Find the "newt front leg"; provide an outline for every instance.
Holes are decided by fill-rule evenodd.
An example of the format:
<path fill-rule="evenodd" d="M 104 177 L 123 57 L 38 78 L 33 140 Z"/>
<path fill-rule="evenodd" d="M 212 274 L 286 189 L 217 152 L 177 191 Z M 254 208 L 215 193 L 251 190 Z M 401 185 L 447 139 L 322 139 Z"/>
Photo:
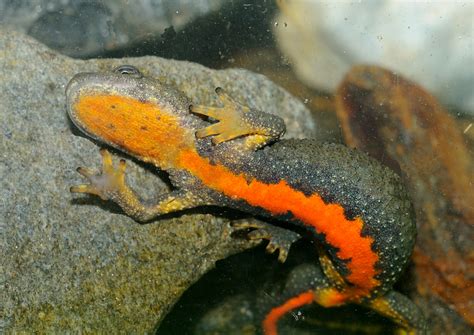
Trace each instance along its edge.
<path fill-rule="evenodd" d="M 74 193 L 86 193 L 99 196 L 104 200 L 110 200 L 118 204 L 125 213 L 137 221 L 142 222 L 150 220 L 160 215 L 169 213 L 206 204 L 202 197 L 196 197 L 192 192 L 181 190 L 177 190 L 160 195 L 158 201 L 153 205 L 149 205 L 143 202 L 138 196 L 127 184 L 125 178 L 126 162 L 122 158 L 119 162 L 118 167 L 114 166 L 111 154 L 105 149 L 100 150 L 103 162 L 101 173 L 96 173 L 90 169 L 81 167 L 77 169 L 80 174 L 88 179 L 89 184 L 84 184 L 73 186 L 69 190 Z"/>
<path fill-rule="evenodd" d="M 222 88 L 218 87 L 215 91 L 223 104 L 223 107 L 196 106 L 190 105 L 190 111 L 194 113 L 210 117 L 219 121 L 205 128 L 197 130 L 196 137 L 201 138 L 213 136 L 212 143 L 217 144 L 235 139 L 241 137 L 245 137 L 245 145 L 248 150 L 253 151 L 279 139 L 284 133 L 286 129 L 283 119 L 275 115 L 250 108 L 239 103 L 232 99 Z"/>

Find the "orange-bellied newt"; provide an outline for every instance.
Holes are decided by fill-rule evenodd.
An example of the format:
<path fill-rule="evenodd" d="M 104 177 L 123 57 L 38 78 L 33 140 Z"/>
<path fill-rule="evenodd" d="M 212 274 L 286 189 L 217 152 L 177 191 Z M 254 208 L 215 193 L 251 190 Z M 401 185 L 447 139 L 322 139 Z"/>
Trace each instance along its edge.
<path fill-rule="evenodd" d="M 69 83 L 66 91 L 69 116 L 77 127 L 92 138 L 118 149 L 142 161 L 150 163 L 169 173 L 174 190 L 161 196 L 155 205 L 145 204 L 125 182 L 125 160 L 114 166 L 109 151 L 101 150 L 104 165 L 99 175 L 86 168 L 78 168 L 79 173 L 88 179 L 90 183 L 71 187 L 72 192 L 94 194 L 118 204 L 126 214 L 138 221 L 146 221 L 163 214 L 204 205 L 226 206 L 262 217 L 268 217 L 305 228 L 318 243 L 315 252 L 319 259 L 320 271 L 299 269 L 298 276 L 292 276 L 291 292 L 278 305 L 271 308 L 262 323 L 265 334 L 276 335 L 278 319 L 297 307 L 315 302 L 325 307 L 354 303 L 367 306 L 397 323 L 402 334 L 422 334 L 426 333 L 426 323 L 420 311 L 409 299 L 391 289 L 409 260 L 414 244 L 416 232 L 413 211 L 407 192 L 396 174 L 362 152 L 337 144 L 320 143 L 314 140 L 279 140 L 286 128 L 282 118 L 239 104 L 218 87 L 216 92 L 222 103 L 221 107 L 195 106 L 180 92 L 155 80 L 145 77 L 133 66 L 125 65 L 107 73 L 79 73 Z M 258 240 L 269 239 L 268 251 L 279 250 L 279 260 L 284 262 L 291 244 L 300 237 L 297 233 L 260 221 L 240 225 L 236 229 L 253 228 L 248 237 Z"/>

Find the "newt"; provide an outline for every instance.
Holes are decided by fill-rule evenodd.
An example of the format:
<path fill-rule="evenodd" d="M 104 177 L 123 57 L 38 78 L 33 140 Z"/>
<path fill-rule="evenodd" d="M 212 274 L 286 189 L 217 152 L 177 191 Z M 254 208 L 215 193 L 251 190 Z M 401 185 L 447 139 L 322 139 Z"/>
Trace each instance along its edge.
<path fill-rule="evenodd" d="M 85 135 L 168 172 L 174 190 L 161 195 L 155 204 L 145 203 L 127 184 L 125 178 L 126 163 L 123 159 L 114 165 L 112 155 L 102 148 L 102 172 L 96 173 L 92 169 L 81 167 L 77 170 L 89 183 L 71 187 L 71 192 L 92 194 L 117 203 L 126 214 L 139 222 L 145 222 L 164 214 L 205 205 L 224 206 L 304 228 L 316 242 L 315 256 L 319 259 L 320 268 L 301 267 L 294 270 L 282 300 L 269 310 L 261 324 L 266 335 L 276 335 L 279 320 L 290 311 L 304 305 L 316 303 L 324 307 L 330 307 L 353 303 L 366 306 L 395 322 L 399 327 L 399 334 L 426 334 L 427 325 L 416 304 L 392 288 L 407 264 L 414 246 L 416 231 L 413 209 L 407 193 L 398 175 L 363 153 L 339 144 L 323 143 L 310 139 L 280 139 L 285 131 L 284 121 L 278 116 L 248 107 L 234 100 L 220 88 L 215 89 L 222 106 L 193 105 L 182 92 L 143 75 L 134 66 L 124 65 L 109 72 L 76 74 L 66 88 L 67 108 L 70 119 Z M 267 251 L 278 251 L 278 258 L 282 263 L 286 260 L 291 244 L 301 237 L 298 233 L 263 221 L 253 221 L 237 225 L 236 229 L 252 229 L 248 236 L 255 240 L 268 240 Z"/>

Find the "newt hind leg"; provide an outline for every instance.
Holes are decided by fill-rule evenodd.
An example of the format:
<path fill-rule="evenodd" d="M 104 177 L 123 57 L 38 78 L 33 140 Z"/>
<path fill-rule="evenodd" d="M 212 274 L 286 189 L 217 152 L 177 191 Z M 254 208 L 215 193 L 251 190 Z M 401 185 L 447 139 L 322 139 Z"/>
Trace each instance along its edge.
<path fill-rule="evenodd" d="M 99 196 L 104 200 L 110 200 L 118 204 L 127 215 L 140 222 L 144 222 L 160 215 L 208 204 L 205 198 L 195 196 L 191 192 L 183 190 L 177 190 L 160 195 L 155 205 L 150 205 L 143 202 L 138 196 L 127 184 L 125 178 L 126 162 L 122 158 L 117 167 L 113 165 L 112 155 L 105 149 L 100 150 L 102 158 L 102 171 L 96 174 L 92 169 L 80 167 L 76 170 L 89 181 L 89 184 L 84 184 L 73 186 L 69 189 L 73 193 L 85 193 Z"/>
<path fill-rule="evenodd" d="M 266 251 L 271 254 L 278 250 L 278 259 L 282 264 L 286 261 L 291 245 L 301 237 L 298 233 L 255 219 L 248 219 L 233 223 L 233 228 L 237 230 L 249 229 L 254 229 L 248 233 L 247 237 L 252 240 L 268 240 Z"/>
<path fill-rule="evenodd" d="M 283 120 L 278 116 L 253 109 L 243 105 L 233 100 L 230 96 L 226 94 L 222 88 L 218 87 L 216 92 L 224 107 L 190 106 L 190 111 L 194 113 L 210 117 L 219 121 L 205 128 L 199 129 L 196 133 L 197 138 L 201 138 L 213 136 L 212 143 L 217 144 L 234 139 L 245 136 L 245 147 L 251 150 L 255 150 L 271 142 L 279 139 L 285 133 L 285 125 Z"/>
<path fill-rule="evenodd" d="M 391 291 L 383 296 L 374 298 L 368 302 L 361 304 L 370 308 L 376 312 L 390 319 L 400 327 L 396 332 L 400 335 L 417 335 L 426 334 L 426 325 L 422 314 L 413 302 L 403 295 L 395 291 Z M 337 291 L 348 295 L 348 300 L 357 303 L 365 298 L 354 294 L 350 294 L 351 290 L 345 282 L 343 277 L 339 273 L 323 248 L 318 249 L 320 265 L 325 275 L 335 290 L 329 296 L 337 297 Z M 315 301 L 324 306 L 328 291 L 323 290 L 319 294 L 315 294 Z"/>
<path fill-rule="evenodd" d="M 337 272 L 324 251 L 320 250 L 320 267 L 312 264 L 305 264 L 295 268 L 290 274 L 286 282 L 285 287 L 277 303 L 273 302 L 273 305 L 265 316 L 262 324 L 265 335 L 278 335 L 278 321 L 286 314 L 297 308 L 313 303 L 329 308 L 343 305 L 347 303 L 354 303 L 366 306 L 378 313 L 386 317 L 399 326 L 396 335 L 424 335 L 428 333 L 425 320 L 420 310 L 410 299 L 395 291 L 391 291 L 384 295 L 364 302 L 364 298 L 357 295 L 357 288 L 348 286 Z"/>
<path fill-rule="evenodd" d="M 364 304 L 373 310 L 395 322 L 400 328 L 398 329 L 396 334 L 401 335 L 423 335 L 428 333 L 426 321 L 422 313 L 416 305 L 407 297 L 395 291 L 391 291 L 383 296 L 374 299 L 365 304 Z"/>

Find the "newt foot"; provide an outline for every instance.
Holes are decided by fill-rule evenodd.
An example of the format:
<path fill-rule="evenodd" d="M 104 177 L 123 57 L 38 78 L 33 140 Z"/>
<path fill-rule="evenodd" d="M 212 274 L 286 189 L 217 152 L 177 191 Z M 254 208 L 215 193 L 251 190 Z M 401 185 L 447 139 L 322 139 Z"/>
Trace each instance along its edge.
<path fill-rule="evenodd" d="M 249 220 L 247 219 L 233 224 L 234 229 L 238 230 L 242 230 L 250 228 L 254 229 L 247 234 L 247 237 L 252 240 L 268 240 L 269 242 L 266 248 L 266 251 L 271 254 L 278 250 L 279 252 L 278 259 L 282 264 L 286 261 L 291 245 L 301 237 L 298 233 L 264 222 L 257 220 Z"/>
<path fill-rule="evenodd" d="M 252 109 L 237 102 L 224 92 L 222 88 L 218 87 L 215 91 L 222 103 L 224 107 L 213 107 L 198 105 L 191 105 L 189 108 L 192 113 L 198 114 L 210 117 L 218 122 L 196 131 L 196 137 L 200 139 L 206 137 L 213 136 L 212 140 L 213 144 L 217 144 L 228 141 L 233 139 L 250 135 L 256 135 L 256 139 L 248 146 L 254 149 L 262 146 L 271 141 L 278 139 L 285 131 L 285 125 L 282 119 L 277 116 Z"/>
<path fill-rule="evenodd" d="M 249 108 L 239 104 L 226 94 L 222 88 L 218 87 L 215 91 L 223 104 L 223 107 L 193 106 L 195 105 L 190 106 L 190 111 L 194 113 L 210 117 L 220 121 L 205 128 L 199 129 L 196 133 L 197 138 L 202 138 L 210 136 L 215 136 L 211 139 L 214 144 L 218 144 L 235 138 L 251 134 L 255 132 L 250 125 L 245 122 L 244 114 L 249 112 Z"/>
<path fill-rule="evenodd" d="M 69 189 L 73 193 L 85 193 L 99 196 L 104 200 L 110 200 L 120 193 L 126 188 L 125 179 L 126 162 L 122 158 L 119 162 L 118 167 L 115 167 L 113 163 L 112 156 L 106 149 L 101 149 L 100 153 L 102 157 L 102 171 L 98 173 L 91 169 L 83 167 L 79 167 L 76 171 L 89 180 L 89 184 L 82 184 L 73 186 Z"/>

